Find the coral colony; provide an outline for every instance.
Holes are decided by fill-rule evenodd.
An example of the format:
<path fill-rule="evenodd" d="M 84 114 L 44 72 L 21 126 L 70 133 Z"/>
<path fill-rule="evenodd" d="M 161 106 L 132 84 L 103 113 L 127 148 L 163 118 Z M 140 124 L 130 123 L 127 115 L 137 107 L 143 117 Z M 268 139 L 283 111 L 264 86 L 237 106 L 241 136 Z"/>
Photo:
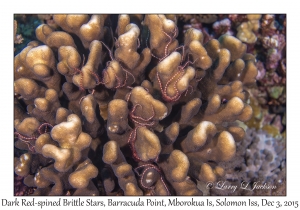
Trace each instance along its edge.
<path fill-rule="evenodd" d="M 230 163 L 239 151 L 247 148 L 236 145 L 245 138 L 247 132 L 239 125 L 252 117 L 252 108 L 248 104 L 249 94 L 246 88 L 254 84 L 258 73 L 255 56 L 247 52 L 247 45 L 241 41 L 255 42 L 256 38 L 253 32 L 257 26 L 258 17 L 254 17 L 238 29 L 238 36 L 244 35 L 242 40 L 224 32 L 216 40 L 203 30 L 192 27 L 179 28 L 177 22 L 180 17 L 173 15 L 53 15 L 52 25 L 42 24 L 36 28 L 35 33 L 38 40 L 30 42 L 14 59 L 14 81 L 15 191 L 15 195 L 140 195 L 204 195 L 198 183 L 213 182 L 234 176 L 232 170 L 223 164 Z M 228 29 L 230 22 L 225 20 L 214 23 L 214 30 L 218 33 Z M 247 166 L 249 172 L 264 163 L 252 163 L 253 167 Z M 277 165 L 267 165 L 273 170 Z M 204 20 L 209 22 L 209 18 L 203 16 Z M 266 151 L 265 156 L 272 158 Z"/>

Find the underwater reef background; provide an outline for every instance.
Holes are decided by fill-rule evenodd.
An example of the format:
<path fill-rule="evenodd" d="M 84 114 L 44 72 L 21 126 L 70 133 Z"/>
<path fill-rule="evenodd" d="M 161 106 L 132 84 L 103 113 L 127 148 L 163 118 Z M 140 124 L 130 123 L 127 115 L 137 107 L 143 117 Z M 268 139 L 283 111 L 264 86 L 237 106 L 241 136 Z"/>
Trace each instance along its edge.
<path fill-rule="evenodd" d="M 14 144 L 15 170 L 14 195 L 130 195 L 286 195 L 286 14 L 242 14 L 136 15 L 33 15 L 15 14 L 14 19 L 14 78 L 15 97 L 14 102 Z M 247 189 L 225 189 L 226 185 L 240 186 L 244 183 Z M 260 185 L 261 189 L 251 190 Z"/>

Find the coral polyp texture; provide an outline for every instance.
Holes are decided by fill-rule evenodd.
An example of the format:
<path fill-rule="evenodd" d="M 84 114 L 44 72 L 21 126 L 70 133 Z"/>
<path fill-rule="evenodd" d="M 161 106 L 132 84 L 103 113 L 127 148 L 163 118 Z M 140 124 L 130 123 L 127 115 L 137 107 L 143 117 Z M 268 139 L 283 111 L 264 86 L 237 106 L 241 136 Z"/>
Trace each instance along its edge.
<path fill-rule="evenodd" d="M 237 142 L 243 141 L 246 131 L 238 124 L 248 121 L 252 116 L 252 108 L 247 102 L 249 95 L 245 87 L 255 84 L 257 73 L 255 57 L 247 52 L 247 46 L 236 37 L 226 34 L 222 35 L 217 39 L 208 39 L 201 29 L 188 28 L 180 39 L 183 29 L 178 27 L 176 15 L 99 15 L 53 15 L 53 21 L 57 27 L 45 24 L 38 26 L 35 31 L 37 40 L 31 42 L 14 58 L 14 99 L 15 173 L 18 179 L 23 181 L 25 190 L 32 189 L 34 195 L 187 195 L 202 195 L 203 193 L 197 186 L 198 181 L 213 182 L 227 175 L 227 169 L 222 166 L 237 154 Z M 15 193 L 19 195 L 27 193 Z"/>

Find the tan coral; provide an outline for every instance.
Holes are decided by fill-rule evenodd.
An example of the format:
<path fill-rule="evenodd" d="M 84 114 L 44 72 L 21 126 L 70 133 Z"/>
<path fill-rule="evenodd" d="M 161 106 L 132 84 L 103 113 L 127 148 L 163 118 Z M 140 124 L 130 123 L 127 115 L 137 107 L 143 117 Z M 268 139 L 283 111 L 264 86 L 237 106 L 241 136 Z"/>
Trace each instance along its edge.
<path fill-rule="evenodd" d="M 188 90 L 190 81 L 195 78 L 195 70 L 193 67 L 189 66 L 185 68 L 185 66 L 180 66 L 181 60 L 181 54 L 177 52 L 173 52 L 157 65 L 156 70 L 157 71 L 156 75 L 156 79 L 154 85 L 155 88 L 161 91 L 163 99 L 170 102 L 178 100 L 183 92 Z"/>
<path fill-rule="evenodd" d="M 81 121 L 77 115 L 72 114 L 67 117 L 67 122 L 63 122 L 53 127 L 51 131 L 51 136 L 53 140 L 58 141 L 59 147 L 49 144 L 44 145 L 42 149 L 42 153 L 45 157 L 49 157 L 55 159 L 55 165 L 54 163 L 55 168 L 59 171 L 66 171 L 72 167 L 77 161 L 79 161 L 82 156 L 81 151 L 89 146 L 91 142 L 91 137 L 86 133 L 82 132 Z"/>
<path fill-rule="evenodd" d="M 170 145 L 174 143 L 178 136 L 180 131 L 180 127 L 179 123 L 175 122 L 169 126 L 165 128 L 163 132 L 160 133 L 159 138 L 161 143 L 165 145 Z M 167 151 L 163 151 L 166 148 L 162 148 L 162 152 L 163 153 Z"/>
<path fill-rule="evenodd" d="M 187 137 L 182 141 L 181 145 L 183 149 L 184 152 L 193 152 L 197 151 L 209 140 L 216 134 L 217 130 L 216 126 L 212 123 L 208 121 L 202 121 L 192 130 L 188 133 Z"/>
<path fill-rule="evenodd" d="M 110 102 L 108 106 L 108 130 L 113 133 L 122 133 L 126 130 L 128 126 L 127 122 L 128 110 L 126 101 L 118 99 L 115 99 Z"/>
<path fill-rule="evenodd" d="M 221 107 L 221 102 L 220 100 L 216 101 L 210 100 L 211 105 L 215 108 L 214 112 L 208 113 L 203 117 L 203 121 L 204 120 L 210 121 L 216 124 L 219 124 L 224 121 L 231 122 L 238 120 L 241 115 L 241 119 L 245 120 L 246 121 L 250 119 L 252 115 L 252 111 L 248 110 L 248 106 L 245 104 L 243 102 L 240 98 L 236 97 L 232 97 L 225 105 L 222 105 L 222 108 L 218 112 L 220 105 Z"/>
<path fill-rule="evenodd" d="M 184 46 L 189 46 L 189 44 L 193 41 L 198 41 L 202 44 L 203 44 L 204 36 L 202 32 L 201 31 L 194 28 L 190 28 L 185 32 L 184 37 Z"/>
<path fill-rule="evenodd" d="M 29 51 L 33 48 L 38 46 L 39 44 L 36 42 L 30 42 L 20 53 L 15 56 L 14 63 L 14 80 L 16 80 L 23 77 L 24 78 L 28 78 L 35 79 L 35 75 L 31 71 L 27 65 L 26 62 L 26 56 L 28 52 Z"/>
<path fill-rule="evenodd" d="M 55 65 L 55 58 L 53 52 L 50 47 L 46 45 L 44 45 L 40 46 L 34 47 L 27 52 L 26 57 L 26 65 L 31 71 L 35 76 L 36 79 L 39 80 L 44 83 L 47 87 L 47 88 L 51 88 L 55 90 L 59 93 L 61 89 L 60 88 L 57 84 L 61 83 L 60 82 L 60 76 L 57 71 Z"/>
<path fill-rule="evenodd" d="M 241 82 L 237 80 L 233 82 L 228 84 L 229 85 L 222 85 L 218 86 L 216 90 L 216 94 L 220 96 L 220 98 L 226 98 L 227 100 L 232 98 L 236 96 L 237 97 L 244 101 L 247 97 L 247 93 L 244 91 L 242 82 Z"/>
<path fill-rule="evenodd" d="M 218 166 L 214 169 L 207 163 L 203 163 L 201 166 L 201 167 L 198 179 L 203 181 L 206 182 L 214 182 L 216 181 L 218 177 L 222 177 L 224 174 L 224 169 Z"/>
<path fill-rule="evenodd" d="M 60 148 L 54 145 L 50 144 L 45 144 L 42 148 L 42 152 L 43 156 L 49 158 L 53 158 L 55 161 L 54 165 L 55 169 L 61 172 L 65 172 L 67 171 L 73 166 L 74 162 L 73 158 L 72 157 L 72 153 L 71 149 L 65 148 Z M 79 160 L 77 157 L 77 161 Z"/>
<path fill-rule="evenodd" d="M 69 110 L 65 108 L 61 107 L 57 109 L 55 119 L 55 124 L 60 124 L 62 122 L 67 121 L 67 117 L 71 114 L 70 110 Z"/>
<path fill-rule="evenodd" d="M 237 29 L 238 33 L 237 34 L 237 38 L 238 38 L 243 42 L 251 44 L 255 43 L 257 39 L 256 35 L 252 32 L 253 28 L 251 22 L 245 22 L 240 25 L 239 25 Z"/>
<path fill-rule="evenodd" d="M 73 173 L 71 173 L 68 179 L 69 179 L 69 183 L 75 188 L 86 188 L 88 185 L 91 179 L 96 177 L 98 174 L 98 169 L 93 165 L 89 159 L 80 164 L 79 165 Z"/>
<path fill-rule="evenodd" d="M 38 153 L 42 154 L 42 150 L 43 146 L 47 144 L 51 144 L 57 146 L 57 142 L 56 142 L 51 138 L 50 134 L 46 133 L 45 133 L 41 135 L 40 135 L 35 142 L 35 151 Z"/>
<path fill-rule="evenodd" d="M 65 75 L 66 79 L 68 82 L 72 82 L 72 78 L 75 73 L 77 72 L 74 70 L 79 68 L 81 63 L 81 59 L 79 54 L 75 47 L 69 46 L 61 46 L 58 50 L 58 58 L 60 62 L 57 64 L 57 68 L 59 72 L 63 75 Z"/>
<path fill-rule="evenodd" d="M 150 119 L 151 117 L 151 120 L 156 121 L 164 119 L 167 115 L 168 111 L 166 106 L 160 101 L 156 99 L 154 99 L 152 95 L 147 92 L 144 88 L 138 86 L 138 87 L 133 88 L 130 95 L 129 96 L 129 101 L 132 103 L 133 107 L 137 107 L 136 108 L 133 115 L 142 117 L 145 119 Z"/>
<path fill-rule="evenodd" d="M 182 152 L 179 150 L 173 150 L 166 162 L 160 164 L 168 181 L 172 186 L 174 189 L 176 193 L 176 195 L 184 195 L 188 196 L 197 195 L 202 195 L 201 191 L 197 189 L 196 185 L 190 180 L 187 176 L 190 164 L 188 159 L 186 155 Z"/>
<path fill-rule="evenodd" d="M 37 39 L 39 40 L 50 47 L 57 50 L 59 47 L 64 46 L 69 46 L 76 47 L 76 46 L 73 39 L 71 35 L 65 32 L 61 31 L 54 31 L 49 25 L 43 24 L 38 27 L 37 26 L 36 33 Z"/>
<path fill-rule="evenodd" d="M 81 113 L 80 106 L 80 102 L 84 96 L 86 94 L 82 91 L 81 91 L 79 87 L 72 83 L 66 82 L 65 82 L 62 87 L 62 89 L 69 101 L 68 105 L 68 109 L 72 112 L 78 115 L 82 114 Z"/>
<path fill-rule="evenodd" d="M 15 166 L 15 173 L 20 176 L 27 176 L 30 172 L 30 167 L 32 160 L 32 155 L 30 153 L 26 153 L 22 155 L 21 155 Z"/>
<path fill-rule="evenodd" d="M 143 194 L 139 187 L 137 186 L 137 182 L 131 167 L 126 161 L 126 160 L 120 149 L 118 144 L 114 141 L 109 141 L 104 145 L 103 154 L 103 161 L 111 166 L 116 176 L 118 177 L 118 181 L 121 188 L 124 192 L 124 195 L 141 195 Z"/>
<path fill-rule="evenodd" d="M 79 87 L 83 89 L 93 89 L 99 83 L 97 75 L 98 68 L 101 60 L 101 58 L 102 44 L 97 40 L 93 40 L 90 44 L 89 48 L 90 52 L 86 63 L 82 68 L 79 73 L 79 74 L 73 76 L 73 83 Z"/>
<path fill-rule="evenodd" d="M 96 121 L 96 112 L 95 107 L 96 109 L 96 103 L 94 99 L 93 95 L 89 94 L 89 95 L 85 97 L 82 101 L 80 105 L 81 107 L 81 111 L 83 115 L 89 123 L 92 123 Z"/>
<path fill-rule="evenodd" d="M 80 118 L 76 115 L 72 114 L 68 116 L 67 121 L 68 122 L 63 122 L 53 127 L 51 131 L 51 137 L 56 141 L 57 141 L 62 148 L 72 148 L 75 146 L 79 149 L 81 150 L 89 146 L 91 139 L 89 135 L 83 132 L 82 131 L 82 127 Z"/>
<path fill-rule="evenodd" d="M 190 123 L 190 121 L 193 117 L 194 116 L 198 113 L 200 108 L 202 104 L 202 103 L 201 99 L 197 98 L 193 98 L 195 99 L 190 100 L 187 104 L 182 107 L 180 120 L 179 121 L 180 124 L 186 124 Z"/>
<path fill-rule="evenodd" d="M 171 167 L 170 170 L 170 175 L 173 181 L 174 180 L 176 182 L 180 182 L 184 180 L 186 178 L 189 166 L 189 162 L 187 158 L 182 152 L 178 150 L 174 150 L 171 154 L 168 161 Z"/>
<path fill-rule="evenodd" d="M 25 100 L 32 100 L 38 97 L 40 97 L 44 96 L 45 90 L 46 89 L 40 86 L 33 80 L 24 78 L 20 78 L 14 82 L 14 91 L 15 95 L 18 94 L 22 96 Z"/>
<path fill-rule="evenodd" d="M 245 54 L 247 46 L 244 44 L 239 40 L 236 38 L 232 36 L 227 35 L 223 35 L 219 38 L 220 46 L 221 48 L 225 48 L 229 50 L 231 55 L 230 60 L 233 61 L 237 59 L 242 57 Z"/>
<path fill-rule="evenodd" d="M 243 59 L 239 58 L 231 63 L 226 70 L 221 80 L 220 79 L 220 83 L 225 84 L 229 83 L 229 82 L 237 80 L 237 77 L 238 79 L 241 72 L 242 72 L 245 67 L 245 63 Z"/>
<path fill-rule="evenodd" d="M 105 19 L 107 15 L 92 15 L 89 19 L 89 15 L 68 15 L 58 14 L 53 16 L 55 23 L 62 27 L 65 31 L 75 33 L 81 40 L 85 48 L 88 48 L 93 40 L 99 40 L 103 37 L 104 33 L 104 29 L 103 28 Z"/>
<path fill-rule="evenodd" d="M 14 142 L 15 147 L 20 149 L 22 150 L 26 150 L 32 152 L 34 152 L 34 142 L 36 139 L 37 138 L 39 129 L 40 123 L 36 118 L 32 117 L 28 117 L 22 120 L 22 121 L 19 119 L 14 120 L 14 124 L 15 126 L 16 132 L 14 133 L 18 140 Z"/>
<path fill-rule="evenodd" d="M 74 192 L 73 196 L 97 196 L 99 195 L 99 191 L 97 187 L 94 185 L 92 181 L 90 181 L 87 187 L 83 188 L 79 188 Z"/>
<path fill-rule="evenodd" d="M 262 15 L 253 14 L 249 14 L 247 15 L 248 21 L 246 22 L 244 22 L 240 24 L 237 28 L 237 38 L 246 43 L 251 44 L 255 43 L 257 39 L 255 32 L 257 32 L 260 27 L 260 20 Z"/>
<path fill-rule="evenodd" d="M 55 184 L 51 187 L 51 192 L 50 190 L 49 195 L 55 196 L 59 195 L 63 195 L 63 189 L 64 185 L 61 179 L 61 178 L 55 169 L 52 169 L 54 168 L 50 166 L 48 167 L 43 168 L 35 175 L 34 180 L 35 186 L 40 189 L 49 187 L 51 184 Z"/>
<path fill-rule="evenodd" d="M 128 81 L 130 78 L 130 76 L 132 81 L 132 76 L 128 75 L 128 74 L 123 68 L 118 61 L 114 60 L 110 62 L 109 62 L 108 66 L 107 66 L 104 74 L 103 79 L 104 82 L 106 87 L 110 89 L 114 88 L 118 88 L 123 87 L 126 85 L 127 85 Z"/>
<path fill-rule="evenodd" d="M 14 122 L 15 129 L 18 130 L 16 131 L 26 136 L 33 136 L 37 131 L 40 125 L 40 123 L 36 118 L 32 117 L 28 117 L 23 120 L 24 121 L 16 120 Z"/>
<path fill-rule="evenodd" d="M 157 158 L 161 151 L 161 147 L 160 142 L 157 136 L 152 132 L 145 127 L 139 127 L 138 129 L 137 127 L 136 139 L 134 143 L 135 150 L 137 154 L 137 155 L 142 161 L 146 162 L 150 160 L 153 160 Z"/>
<path fill-rule="evenodd" d="M 119 15 L 118 20 L 118 29 L 117 27 L 118 36 L 119 36 L 125 33 L 125 29 L 128 24 L 130 24 L 130 17 L 131 16 L 127 15 L 123 14 L 125 15 Z"/>
<path fill-rule="evenodd" d="M 97 138 L 97 137 L 101 132 L 101 126 L 99 121 L 97 117 L 96 108 L 97 103 L 93 95 L 91 94 L 90 94 L 85 97 L 82 100 L 80 104 L 81 108 L 81 112 L 84 117 L 84 119 L 83 123 L 84 123 L 83 127 L 87 133 L 88 132 L 90 134 L 92 138 Z"/>
<path fill-rule="evenodd" d="M 116 44 L 118 47 L 115 52 L 115 58 L 121 62 L 127 68 L 132 69 L 136 66 L 138 61 L 140 57 L 138 53 L 135 51 L 137 51 L 138 43 L 137 39 L 138 39 L 140 32 L 139 28 L 134 24 L 130 24 L 128 25 L 127 25 L 123 34 L 119 36 L 118 40 L 117 40 Z"/>
<path fill-rule="evenodd" d="M 53 89 L 47 89 L 45 93 L 45 97 L 43 98 L 36 98 L 34 101 L 35 108 L 31 111 L 31 114 L 42 121 L 44 120 L 45 121 L 52 125 L 54 125 L 55 121 L 55 116 L 57 109 L 61 106 L 59 101 L 57 92 Z"/>
<path fill-rule="evenodd" d="M 167 195 L 188 196 L 203 195 L 196 183 L 221 180 L 230 169 L 223 166 L 235 156 L 237 143 L 243 140 L 245 132 L 239 123 L 249 120 L 253 112 L 251 106 L 247 104 L 249 95 L 245 88 L 254 84 L 257 73 L 255 56 L 246 53 L 246 45 L 234 36 L 223 35 L 218 39 L 212 39 L 207 42 L 207 36 L 198 29 L 189 29 L 182 35 L 177 26 L 177 14 L 158 15 L 111 15 L 58 14 L 53 17 L 55 23 L 61 27 L 54 30 L 48 25 L 43 24 L 36 29 L 36 35 L 43 45 L 36 41 L 28 44 L 15 58 L 14 62 L 15 148 L 27 151 L 30 158 L 15 158 L 15 165 L 27 186 L 36 188 L 34 195 L 71 195 L 75 196 L 90 195 Z M 183 38 L 181 47 L 179 43 L 178 34 Z M 248 15 L 249 21 L 259 18 Z M 253 22 L 253 27 L 258 29 L 258 25 Z M 96 158 L 103 153 L 102 160 Z"/>
<path fill-rule="evenodd" d="M 125 84 L 130 85 L 136 82 L 140 82 L 144 77 L 143 73 L 146 67 L 149 63 L 151 59 L 151 52 L 149 48 L 144 48 L 140 55 L 137 51 L 140 45 L 139 34 L 140 36 L 140 31 L 139 27 L 135 24 L 131 23 L 129 24 L 129 17 L 125 15 L 119 15 L 120 20 L 119 20 L 122 25 L 118 29 L 122 30 L 122 32 L 117 40 L 115 44 L 117 48 L 116 49 L 114 54 L 115 58 L 120 64 L 121 69 L 125 75 L 125 79 L 121 77 L 121 81 L 125 81 L 123 87 Z M 126 26 L 125 23 L 128 23 Z"/>
<path fill-rule="evenodd" d="M 177 28 L 175 24 L 172 20 L 168 19 L 163 15 L 146 15 L 143 23 L 148 26 L 151 35 L 150 38 L 150 48 L 155 55 L 159 58 L 162 58 L 166 56 L 171 52 L 173 52 L 178 45 L 178 41 L 174 38 L 177 36 Z"/>
<path fill-rule="evenodd" d="M 243 84 L 247 85 L 251 85 L 255 83 L 255 77 L 257 76 L 258 72 L 258 71 L 255 65 L 255 64 L 256 63 L 251 60 L 250 60 L 246 62 L 245 68 L 242 72 L 239 79 L 243 82 Z"/>
<path fill-rule="evenodd" d="M 230 132 L 236 142 L 242 141 L 245 137 L 245 130 L 243 128 L 236 126 L 232 126 L 228 127 L 228 132 Z"/>
<path fill-rule="evenodd" d="M 236 145 L 234 140 L 232 136 L 229 132 L 225 131 L 223 131 L 218 135 L 217 135 L 206 145 L 202 148 L 201 147 L 201 151 L 194 153 L 199 157 L 200 157 L 205 160 L 211 160 L 219 162 L 220 161 L 228 161 L 232 158 L 233 158 L 236 151 Z"/>
<path fill-rule="evenodd" d="M 217 62 L 217 65 L 213 68 L 207 70 L 207 73 L 203 79 L 199 82 L 198 86 L 203 94 L 202 97 L 206 98 L 210 97 L 207 90 L 215 89 L 217 92 L 220 87 L 219 85 L 224 85 L 234 81 L 238 80 L 242 81 L 243 85 L 251 85 L 254 83 L 257 73 L 257 69 L 253 66 L 254 62 L 254 58 L 248 54 L 245 54 L 246 46 L 242 42 L 235 38 L 228 35 L 224 35 L 219 38 L 219 42 L 216 40 L 212 40 L 207 43 L 205 47 L 206 47 L 210 56 L 214 58 L 214 62 Z M 216 93 L 214 90 L 210 92 Z M 244 101 L 245 97 L 242 96 Z M 211 82 L 214 80 L 216 82 Z M 239 94 L 240 96 L 244 94 Z"/>
<path fill-rule="evenodd" d="M 201 42 L 197 40 L 192 40 L 188 46 L 189 52 L 191 52 L 192 56 L 193 56 L 193 60 L 196 61 L 195 65 L 200 68 L 204 70 L 208 69 L 212 64 L 212 60 L 211 59 L 208 55 L 206 49 L 202 46 Z"/>

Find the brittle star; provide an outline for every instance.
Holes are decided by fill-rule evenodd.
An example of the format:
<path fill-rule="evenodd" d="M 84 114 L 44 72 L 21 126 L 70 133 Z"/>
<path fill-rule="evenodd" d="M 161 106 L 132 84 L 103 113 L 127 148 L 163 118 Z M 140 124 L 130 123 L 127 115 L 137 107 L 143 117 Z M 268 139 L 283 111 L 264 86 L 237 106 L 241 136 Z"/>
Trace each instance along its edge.
<path fill-rule="evenodd" d="M 72 69 L 75 71 L 73 74 L 70 75 L 75 75 L 79 73 L 81 75 L 80 78 L 80 82 L 79 87 L 81 91 L 84 91 L 85 90 L 83 86 L 83 74 L 82 70 L 81 70 L 84 64 L 85 60 L 85 56 L 83 54 L 83 61 L 80 68 L 81 69 L 75 68 Z"/>
<path fill-rule="evenodd" d="M 154 57 L 160 61 L 158 62 L 160 62 L 166 58 L 170 53 L 169 52 L 168 53 L 169 49 L 168 50 L 169 46 L 177 35 L 178 30 L 176 26 L 173 32 L 172 31 L 173 35 L 174 36 L 170 36 L 169 34 L 162 30 L 162 31 L 169 39 L 169 40 L 165 47 L 164 52 L 164 57 L 160 58 L 156 56 L 152 53 L 150 54 Z M 178 48 L 174 49 L 177 50 L 177 49 Z"/>
<path fill-rule="evenodd" d="M 134 75 L 123 67 L 119 60 L 114 59 L 114 58 L 111 51 L 108 47 L 104 42 L 100 41 L 104 46 L 107 50 L 108 50 L 111 61 L 107 63 L 107 68 L 109 64 L 109 63 L 114 60 L 118 61 L 120 66 L 121 66 L 122 69 L 125 73 L 125 79 L 122 85 L 121 84 L 121 79 L 118 77 L 117 76 L 115 72 L 114 71 L 114 75 L 116 76 L 116 79 L 118 83 L 119 84 L 115 87 L 113 88 L 120 88 L 126 86 L 128 78 L 128 74 L 133 78 L 133 82 L 129 85 L 133 85 L 131 84 L 135 83 L 135 79 Z M 115 69 L 111 66 L 111 69 L 112 67 L 115 71 Z M 106 68 L 107 69 L 103 71 L 105 71 L 108 69 Z"/>
<path fill-rule="evenodd" d="M 144 126 L 138 126 L 134 128 L 131 132 L 128 139 L 128 142 L 127 142 L 132 152 L 132 156 L 135 161 L 138 162 L 142 161 L 142 160 L 137 153 L 135 146 L 136 145 L 134 145 L 137 138 L 137 129 L 142 127 L 146 127 Z M 158 160 L 158 155 L 157 157 L 151 160 L 148 161 L 152 161 L 157 162 Z"/>
<path fill-rule="evenodd" d="M 128 143 L 130 147 L 133 154 L 133 158 L 137 161 L 141 161 L 136 151 L 134 144 L 136 140 L 137 130 L 138 128 L 143 127 L 152 127 L 155 123 L 155 121 L 153 119 L 155 115 L 155 113 L 153 105 L 151 104 L 152 111 L 152 115 L 148 118 L 146 119 L 142 117 L 138 116 L 137 117 L 134 113 L 137 107 L 140 106 L 142 109 L 142 105 L 138 104 L 136 104 L 133 108 L 131 112 L 129 114 L 130 119 L 135 123 L 139 125 L 133 129 L 130 134 L 128 139 Z M 139 122 L 142 121 L 144 122 Z"/>
<path fill-rule="evenodd" d="M 159 85 L 162 95 L 162 97 L 165 101 L 170 102 L 176 102 L 181 97 L 182 93 L 180 93 L 177 87 L 177 84 L 183 76 L 185 72 L 185 67 L 189 64 L 194 64 L 197 60 L 196 58 L 196 60 L 192 62 L 188 60 L 183 66 L 178 66 L 178 70 L 179 69 L 166 83 L 164 88 L 158 72 L 157 71 L 156 75 Z M 178 75 L 178 77 L 175 81 L 173 87 L 176 93 L 174 96 L 169 96 L 167 92 L 169 85 Z M 186 92 L 188 90 L 187 88 Z"/>
<path fill-rule="evenodd" d="M 156 123 L 153 120 L 153 119 L 155 115 L 155 113 L 153 105 L 151 103 L 152 115 L 148 118 L 146 119 L 142 117 L 138 116 L 136 116 L 134 112 L 135 112 L 138 106 L 141 107 L 142 110 L 143 108 L 141 104 L 135 104 L 132 110 L 129 114 L 131 120 L 137 124 L 139 124 L 141 126 L 150 126 L 150 127 L 154 125 Z M 139 122 L 138 120 L 142 121 L 144 122 Z"/>
<path fill-rule="evenodd" d="M 132 152 L 132 153 L 134 160 L 138 161 L 142 161 L 141 160 L 138 155 L 135 148 L 134 144 L 136 139 L 137 131 L 138 128 L 143 126 L 137 126 L 139 127 L 135 127 L 131 132 L 128 139 L 128 144 Z"/>
<path fill-rule="evenodd" d="M 46 133 L 50 132 L 53 127 L 54 126 L 49 123 L 44 123 L 40 125 L 38 129 L 38 131 L 40 135 Z M 44 127 L 45 127 L 45 130 L 44 131 L 40 130 Z M 49 129 L 51 130 L 47 131 L 47 127 L 51 128 Z"/>
<path fill-rule="evenodd" d="M 18 139 L 26 144 L 28 148 L 31 152 L 35 153 L 35 149 L 34 149 L 35 147 L 33 143 L 30 141 L 34 141 L 38 138 L 34 136 L 35 137 L 28 137 L 23 135 L 18 132 L 14 132 L 15 136 L 16 134 Z"/>
<path fill-rule="evenodd" d="M 33 148 L 35 148 L 34 143 L 31 142 L 34 141 L 39 137 L 35 136 L 30 137 L 20 134 L 22 133 L 16 132 L 13 133 L 18 136 L 16 137 L 21 141 L 25 143 L 28 147 L 28 148 L 31 152 L 35 153 L 35 149 Z M 53 127 L 54 126 L 49 123 L 43 123 L 38 127 L 38 131 L 40 135 L 41 135 L 45 133 L 49 133 Z M 42 128 L 44 128 L 45 126 L 45 130 L 42 130 Z M 49 126 L 49 132 L 47 129 Z"/>

